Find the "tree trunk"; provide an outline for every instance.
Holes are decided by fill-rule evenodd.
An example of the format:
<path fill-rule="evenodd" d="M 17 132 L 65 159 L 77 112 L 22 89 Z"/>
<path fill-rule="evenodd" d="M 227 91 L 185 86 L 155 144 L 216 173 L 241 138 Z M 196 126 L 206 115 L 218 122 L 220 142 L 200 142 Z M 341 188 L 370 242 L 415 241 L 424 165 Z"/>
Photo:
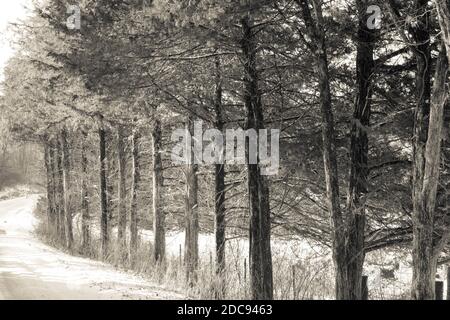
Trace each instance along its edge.
<path fill-rule="evenodd" d="M 270 235 L 271 231 L 270 218 L 269 189 L 265 177 L 261 174 L 261 170 L 258 157 L 258 164 L 252 164 L 248 161 L 248 185 L 250 217 L 249 249 L 250 273 L 250 282 L 252 299 L 259 300 L 268 300 L 273 299 L 272 259 L 271 254 Z M 264 122 L 262 108 L 261 94 L 258 87 L 258 76 L 256 66 L 256 55 L 255 36 L 252 29 L 249 16 L 245 16 L 241 21 L 242 27 L 242 49 L 244 64 L 244 101 L 247 113 L 247 130 L 254 129 L 259 137 L 259 130 L 264 128 Z M 249 158 L 249 138 L 246 143 L 247 161 Z"/>
<path fill-rule="evenodd" d="M 322 141 L 324 168 L 326 184 L 327 204 L 331 219 L 332 244 L 333 258 L 335 269 L 335 281 L 336 299 L 341 300 L 345 300 L 350 299 L 348 287 L 349 282 L 347 268 L 347 256 L 345 238 L 345 226 L 340 205 L 340 198 L 336 152 L 335 142 L 334 119 L 333 115 L 328 64 L 325 36 L 323 29 L 323 20 L 321 8 L 321 4 L 317 0 L 313 0 L 316 18 L 314 22 L 309 6 L 308 0 L 299 0 L 304 20 L 312 39 L 312 45 L 315 51 L 318 74 L 319 90 L 322 120 Z"/>
<path fill-rule="evenodd" d="M 116 174 L 115 170 L 116 164 L 115 150 L 113 129 L 109 130 L 105 130 L 106 157 L 106 168 L 107 176 L 106 174 L 107 196 L 107 201 L 108 223 L 108 238 L 110 239 L 112 232 L 113 225 L 114 221 L 114 200 L 113 202 L 115 192 L 114 191 L 114 184 L 116 180 Z"/>
<path fill-rule="evenodd" d="M 422 165 L 420 168 L 415 168 L 415 180 L 419 185 L 414 185 L 413 201 L 414 205 L 413 218 L 413 272 L 412 295 L 413 299 L 422 300 L 435 300 L 435 278 L 437 261 L 441 248 L 433 245 L 434 236 L 435 232 L 434 227 L 434 220 L 441 159 L 441 147 L 444 119 L 444 107 L 446 104 L 447 94 L 445 85 L 447 77 L 448 63 L 444 46 L 442 46 L 436 67 L 429 119 L 427 128 L 420 129 L 428 131 L 425 146 L 422 146 L 423 140 L 417 139 L 417 151 L 414 166 Z M 416 122 L 416 127 L 422 126 Z M 417 158 L 420 156 L 424 158 Z"/>
<path fill-rule="evenodd" d="M 66 128 L 63 128 L 61 134 L 62 155 L 63 175 L 64 209 L 66 236 L 66 245 L 69 250 L 73 248 L 73 232 L 72 223 L 71 200 L 71 191 L 70 170 L 69 147 L 67 137 L 68 133 Z"/>
<path fill-rule="evenodd" d="M 345 236 L 344 232 L 345 228 L 339 201 L 340 197 L 337 166 L 334 125 L 334 119 L 332 111 L 327 58 L 324 45 L 321 53 L 318 58 L 319 80 L 322 120 L 323 121 L 322 128 L 323 156 L 326 185 L 328 208 L 330 213 L 332 224 L 333 257 L 335 266 L 336 278 L 336 299 L 341 300 L 346 300 L 350 299 L 347 286 L 349 282 L 347 271 L 347 262 L 345 243 Z"/>
<path fill-rule="evenodd" d="M 124 128 L 120 125 L 117 132 L 117 144 L 118 166 L 119 175 L 118 196 L 118 237 L 119 252 L 126 253 L 126 232 L 127 222 L 126 199 L 126 160 L 125 143 L 125 139 Z"/>
<path fill-rule="evenodd" d="M 194 149 L 191 144 L 191 155 L 190 160 L 185 169 L 185 185 L 186 189 L 185 194 L 185 253 L 184 255 L 186 271 L 186 278 L 190 286 L 197 280 L 197 274 L 196 274 L 198 263 L 198 233 L 199 229 L 198 212 L 198 176 L 197 178 L 198 165 L 194 163 Z M 192 117 L 189 117 L 187 125 L 191 136 L 193 136 L 193 128 L 194 122 Z"/>
<path fill-rule="evenodd" d="M 106 134 L 105 129 L 101 123 L 98 130 L 99 138 L 100 158 L 99 166 L 100 164 L 100 193 L 101 215 L 101 248 L 102 258 L 106 260 L 108 253 L 108 244 L 109 240 L 108 227 L 108 219 L 107 188 L 107 178 L 106 139 Z"/>
<path fill-rule="evenodd" d="M 62 146 L 59 137 L 56 140 L 56 180 L 56 184 L 57 206 L 58 210 L 57 215 L 58 236 L 60 243 L 64 243 L 66 238 L 65 231 L 64 207 L 64 190 L 63 185 L 62 152 Z"/>
<path fill-rule="evenodd" d="M 131 197 L 130 220 L 130 256 L 132 261 L 134 261 L 136 254 L 138 246 L 138 202 L 137 202 L 140 179 L 140 175 L 139 142 L 140 137 L 139 132 L 137 128 L 134 128 L 132 135 L 132 184 Z"/>
<path fill-rule="evenodd" d="M 368 192 L 368 132 L 371 108 L 371 79 L 374 71 L 373 48 L 373 43 L 375 39 L 374 31 L 367 28 L 368 15 L 366 11 L 369 4 L 367 0 L 357 0 L 358 14 L 359 18 L 356 66 L 357 72 L 356 78 L 357 84 L 357 96 L 352 123 L 351 134 L 349 187 L 347 201 L 347 228 L 346 232 L 347 242 L 346 251 L 348 266 L 348 282 L 346 287 L 340 289 L 340 291 L 349 291 L 342 295 L 349 299 L 354 300 L 361 300 L 363 267 L 365 254 L 364 249 L 365 213 L 365 197 Z"/>
<path fill-rule="evenodd" d="M 412 190 L 413 212 L 413 265 L 412 298 L 420 300 L 429 299 L 434 299 L 434 281 L 435 271 L 432 265 L 433 253 L 433 216 L 431 212 L 427 212 L 422 199 L 422 189 L 424 181 L 425 167 L 425 154 L 428 132 L 431 92 L 431 53 L 429 43 L 430 39 L 429 30 L 429 14 L 427 10 L 427 0 L 416 0 L 416 8 L 418 16 L 418 22 L 416 27 L 412 31 L 416 43 L 418 43 L 414 51 L 417 63 L 416 78 L 416 95 L 417 103 L 415 111 L 415 116 L 413 142 L 413 177 Z"/>
<path fill-rule="evenodd" d="M 59 220 L 58 194 L 57 185 L 57 181 L 58 177 L 57 172 L 57 159 L 58 155 L 55 143 L 52 141 L 49 147 L 49 156 L 51 175 L 51 179 L 52 183 L 51 188 L 52 188 L 51 193 L 51 200 L 53 204 L 53 223 L 52 230 L 53 236 L 57 236 L 59 228 L 58 222 Z"/>
<path fill-rule="evenodd" d="M 225 211 L 225 165 L 220 163 L 215 165 L 215 231 L 216 253 L 216 274 L 218 285 L 215 292 L 216 296 L 215 299 L 224 299 L 225 295 L 225 248 L 225 234 L 226 230 Z M 220 58 L 216 56 L 216 79 L 215 102 L 216 123 L 216 127 L 219 131 L 223 132 L 224 123 L 222 117 L 222 80 L 221 73 Z M 223 156 L 223 149 L 222 151 L 222 158 Z"/>
<path fill-rule="evenodd" d="M 159 119 L 155 119 L 152 134 L 152 144 L 153 166 L 153 218 L 154 240 L 154 261 L 161 263 L 165 257 L 165 215 L 162 208 L 161 193 L 163 185 L 163 178 L 161 152 L 162 137 L 161 130 L 161 124 Z"/>
<path fill-rule="evenodd" d="M 54 195 L 53 167 L 52 165 L 53 161 L 52 156 L 53 158 L 51 142 L 48 138 L 44 142 L 44 161 L 46 172 L 47 188 L 46 186 L 47 196 L 47 231 L 53 233 L 53 229 L 55 225 L 55 214 Z"/>
<path fill-rule="evenodd" d="M 83 142 L 82 140 L 81 161 L 82 178 L 81 185 L 81 194 L 82 226 L 82 246 L 83 250 L 88 250 L 90 247 L 90 220 L 89 205 L 88 182 L 88 170 L 87 147 L 88 142 L 87 139 L 88 137 L 87 132 L 82 132 Z"/>

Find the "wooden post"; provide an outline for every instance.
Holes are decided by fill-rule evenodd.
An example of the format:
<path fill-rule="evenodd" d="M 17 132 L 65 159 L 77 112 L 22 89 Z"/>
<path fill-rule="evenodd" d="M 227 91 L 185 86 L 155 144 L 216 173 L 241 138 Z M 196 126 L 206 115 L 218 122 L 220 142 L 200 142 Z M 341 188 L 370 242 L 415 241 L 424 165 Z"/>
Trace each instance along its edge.
<path fill-rule="evenodd" d="M 212 252 L 210 250 L 209 254 L 210 262 L 210 269 L 212 275 L 214 271 L 213 260 Z"/>
<path fill-rule="evenodd" d="M 443 294 L 444 282 L 442 281 L 436 281 L 435 284 L 435 299 L 438 300 L 443 300 Z"/>
<path fill-rule="evenodd" d="M 447 266 L 447 297 L 446 295 L 447 300 L 450 300 L 450 266 Z"/>
<path fill-rule="evenodd" d="M 368 300 L 368 277 L 367 275 L 363 275 L 362 278 L 362 290 L 361 299 L 364 300 Z"/>
<path fill-rule="evenodd" d="M 292 280 L 293 296 L 293 300 L 297 300 L 297 296 L 296 283 L 296 278 L 295 265 L 292 265 Z"/>
<path fill-rule="evenodd" d="M 182 246 L 180 243 L 179 248 L 179 264 L 181 268 L 182 266 L 182 260 L 183 262 L 182 255 Z"/>
<path fill-rule="evenodd" d="M 247 279 L 246 281 L 247 275 L 247 261 L 245 257 L 244 262 L 244 294 L 246 299 L 247 297 Z"/>

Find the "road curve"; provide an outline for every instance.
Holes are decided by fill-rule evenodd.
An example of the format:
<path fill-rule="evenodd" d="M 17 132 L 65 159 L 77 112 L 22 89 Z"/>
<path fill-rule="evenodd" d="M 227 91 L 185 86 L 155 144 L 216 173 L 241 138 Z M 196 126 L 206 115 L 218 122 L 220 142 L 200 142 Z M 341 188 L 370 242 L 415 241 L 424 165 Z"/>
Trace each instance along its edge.
<path fill-rule="evenodd" d="M 167 291 L 159 287 L 150 284 L 140 277 L 125 272 L 119 271 L 108 265 L 88 259 L 70 256 L 43 244 L 33 236 L 32 232 L 36 221 L 31 213 L 38 197 L 34 195 L 0 202 L 0 299 L 41 300 L 78 300 L 82 299 L 93 300 L 122 299 L 184 299 L 181 295 Z"/>

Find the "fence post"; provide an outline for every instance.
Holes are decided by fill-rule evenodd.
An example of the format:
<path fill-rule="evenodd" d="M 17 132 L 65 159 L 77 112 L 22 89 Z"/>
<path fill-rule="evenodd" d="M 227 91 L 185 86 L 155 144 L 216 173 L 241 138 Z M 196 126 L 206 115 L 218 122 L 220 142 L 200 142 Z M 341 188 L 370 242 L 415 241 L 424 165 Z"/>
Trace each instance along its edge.
<path fill-rule="evenodd" d="M 367 275 L 363 275 L 362 278 L 362 284 L 361 291 L 362 289 L 361 298 L 363 300 L 368 300 L 368 277 Z"/>
<path fill-rule="evenodd" d="M 296 283 L 295 279 L 296 281 L 295 265 L 292 265 L 292 280 L 293 296 L 293 300 L 297 300 L 297 296 Z"/>
<path fill-rule="evenodd" d="M 247 261 L 245 257 L 244 260 L 244 294 L 246 299 L 247 297 L 247 292 L 248 288 L 247 283 L 246 277 L 247 279 Z"/>
<path fill-rule="evenodd" d="M 444 282 L 442 281 L 435 281 L 435 296 L 436 300 L 443 300 L 443 294 Z"/>
<path fill-rule="evenodd" d="M 447 266 L 447 297 L 446 295 L 447 300 L 450 300 L 450 266 Z"/>
<path fill-rule="evenodd" d="M 248 259 L 244 258 L 244 283 L 248 282 L 247 281 L 247 260 Z"/>
<path fill-rule="evenodd" d="M 213 259 L 212 252 L 210 250 L 209 254 L 210 262 L 210 266 L 211 276 L 214 272 L 214 270 Z"/>

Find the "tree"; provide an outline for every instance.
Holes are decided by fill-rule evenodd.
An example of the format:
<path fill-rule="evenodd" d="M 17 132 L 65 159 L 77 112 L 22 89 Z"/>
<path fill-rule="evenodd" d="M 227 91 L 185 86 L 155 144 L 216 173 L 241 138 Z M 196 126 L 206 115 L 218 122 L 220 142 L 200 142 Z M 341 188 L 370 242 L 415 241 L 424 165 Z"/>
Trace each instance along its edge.
<path fill-rule="evenodd" d="M 154 260 L 160 264 L 165 258 L 165 215 L 162 209 L 161 197 L 162 199 L 161 191 L 163 184 L 162 164 L 161 155 L 162 150 L 161 146 L 162 142 L 161 123 L 159 119 L 155 119 L 153 126 L 152 137 L 153 174 L 153 202 L 152 206 L 153 210 L 153 220 L 154 242 Z"/>
<path fill-rule="evenodd" d="M 138 245 L 138 223 L 139 219 L 138 216 L 138 195 L 140 179 L 141 175 L 140 170 L 139 145 L 140 136 L 139 129 L 135 128 L 132 133 L 131 149 L 132 159 L 132 178 L 130 216 L 130 258 L 133 263 L 135 262 Z"/>
<path fill-rule="evenodd" d="M 435 234 L 436 228 L 435 221 L 436 199 L 439 174 L 444 106 L 446 102 L 445 84 L 448 66 L 445 60 L 445 47 L 441 48 L 437 63 L 433 88 L 431 78 L 432 71 L 430 67 L 432 61 L 430 40 L 431 20 L 427 1 L 416 0 L 414 13 L 416 21 L 407 26 L 412 34 L 412 40 L 402 33 L 404 40 L 411 43 L 410 47 L 415 57 L 417 66 L 415 79 L 416 99 L 413 140 L 412 195 L 413 211 L 412 215 L 413 231 L 412 251 L 413 261 L 412 298 L 417 300 L 434 299 L 435 292 L 434 287 L 434 281 L 438 256 L 442 249 L 442 242 L 447 243 L 448 231 L 441 232 L 437 240 Z M 395 2 L 389 1 L 391 16 L 398 26 L 401 18 L 400 9 Z"/>
<path fill-rule="evenodd" d="M 118 167 L 119 174 L 118 193 L 118 197 L 119 201 L 118 206 L 118 228 L 117 239 L 120 251 L 124 253 L 126 252 L 126 233 L 127 221 L 126 198 L 126 157 L 125 144 L 126 146 L 125 128 L 119 125 L 117 132 L 117 145 Z"/>
<path fill-rule="evenodd" d="M 73 235 L 71 203 L 71 192 L 70 185 L 71 187 L 70 170 L 69 148 L 68 141 L 68 135 L 67 130 L 64 126 L 61 131 L 61 135 L 60 137 L 61 141 L 62 153 L 62 168 L 63 190 L 63 200 L 64 204 L 63 207 L 65 220 L 66 240 L 66 245 L 69 250 L 71 250 L 73 245 Z"/>
<path fill-rule="evenodd" d="M 226 195 L 225 182 L 225 165 L 220 163 L 215 165 L 215 208 L 215 222 L 214 226 L 215 236 L 216 264 L 216 275 L 218 279 L 218 286 L 216 289 L 216 298 L 223 298 L 225 295 L 225 278 L 226 258 L 225 251 L 226 239 L 225 200 Z M 221 132 L 223 132 L 224 126 L 222 112 L 223 106 L 222 104 L 223 100 L 221 62 L 220 57 L 215 57 L 215 70 L 216 74 L 215 81 L 215 97 L 214 102 L 216 117 L 216 128 Z M 221 155 L 223 158 L 223 149 Z"/>
<path fill-rule="evenodd" d="M 356 99 L 350 135 L 350 162 L 349 187 L 346 208 L 347 212 L 346 223 L 347 260 L 348 276 L 346 287 L 338 289 L 342 294 L 342 296 L 351 299 L 362 299 L 362 279 L 365 249 L 366 199 L 369 189 L 368 177 L 369 173 L 368 157 L 369 153 L 368 131 L 370 123 L 372 88 L 372 84 L 374 73 L 374 45 L 376 30 L 369 28 L 367 23 L 369 16 L 367 12 L 369 1 L 356 1 L 358 16 L 356 71 Z"/>
<path fill-rule="evenodd" d="M 102 258 L 105 259 L 107 258 L 109 250 L 109 236 L 108 219 L 109 221 L 107 198 L 107 174 L 106 141 L 106 130 L 103 122 L 101 118 L 99 121 L 98 133 L 99 137 L 99 147 L 100 155 L 99 160 L 100 174 L 99 178 L 100 184 L 100 192 L 101 214 L 101 219 L 100 217 L 101 224 L 100 228 L 101 236 L 101 248 Z"/>
<path fill-rule="evenodd" d="M 82 201 L 81 199 L 82 213 L 82 247 L 85 252 L 90 248 L 91 244 L 91 239 L 90 216 L 89 204 L 88 181 L 88 160 L 87 155 L 88 145 L 87 147 L 88 141 L 87 142 L 88 135 L 86 130 L 82 129 L 82 138 L 81 163 L 82 178 L 81 187 L 81 193 Z"/>
<path fill-rule="evenodd" d="M 273 299 L 272 258 L 271 254 L 270 235 L 271 231 L 270 216 L 269 189 L 265 177 L 261 174 L 260 159 L 257 164 L 251 164 L 249 160 L 251 156 L 250 153 L 249 139 L 247 136 L 246 149 L 247 155 L 248 185 L 250 216 L 250 233 L 249 237 L 250 253 L 250 270 L 251 290 L 252 298 L 264 300 Z M 246 118 L 246 130 L 254 130 L 258 134 L 260 129 L 264 129 L 264 121 L 262 107 L 261 95 L 258 85 L 258 75 L 256 67 L 256 59 L 255 36 L 250 15 L 250 13 L 241 19 L 242 33 L 242 53 L 244 61 L 244 100 L 247 113 Z"/>

